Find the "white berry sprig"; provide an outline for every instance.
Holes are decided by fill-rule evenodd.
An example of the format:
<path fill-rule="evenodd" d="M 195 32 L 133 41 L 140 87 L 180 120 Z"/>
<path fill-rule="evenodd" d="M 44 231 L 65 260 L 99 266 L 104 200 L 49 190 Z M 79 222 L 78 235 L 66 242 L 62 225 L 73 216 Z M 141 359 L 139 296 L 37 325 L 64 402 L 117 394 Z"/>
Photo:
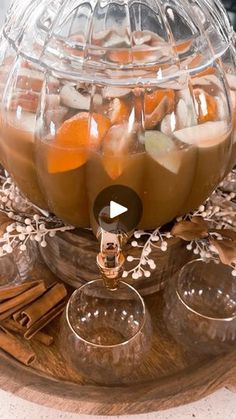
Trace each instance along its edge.
<path fill-rule="evenodd" d="M 160 227 L 158 228 L 152 232 L 146 232 L 141 230 L 134 232 L 134 238 L 137 239 L 132 241 L 131 244 L 132 247 L 137 247 L 141 249 L 141 256 L 139 257 L 128 256 L 126 260 L 129 262 L 137 261 L 137 265 L 133 268 L 128 271 L 123 271 L 123 278 L 126 278 L 131 275 L 133 279 L 138 279 L 144 276 L 144 277 L 149 278 L 151 275 L 151 271 L 156 269 L 156 263 L 150 256 L 154 248 L 166 252 L 168 247 L 168 243 L 166 239 L 171 237 L 171 232 L 162 232 Z M 147 240 L 144 244 L 139 244 L 138 240 L 145 236 L 149 236 Z"/>
<path fill-rule="evenodd" d="M 24 222 L 14 222 L 10 224 L 6 227 L 6 231 L 0 239 L 0 256 L 12 253 L 16 244 L 20 246 L 20 251 L 25 251 L 27 248 L 27 242 L 30 240 L 38 243 L 42 247 L 47 247 L 46 236 L 53 237 L 59 232 L 63 232 L 68 231 L 74 229 L 74 227 L 68 226 L 52 227 L 48 228 L 44 222 L 40 221 L 40 217 L 37 214 L 33 216 L 33 220 L 29 218 L 25 218 Z"/>
<path fill-rule="evenodd" d="M 46 211 L 40 209 L 36 206 L 32 204 L 24 197 L 23 197 L 18 188 L 7 174 L 1 173 L 0 178 L 0 211 L 9 217 L 9 222 L 6 228 L 6 230 L 0 238 L 0 256 L 12 253 L 16 244 L 20 246 L 20 251 L 25 251 L 27 248 L 27 244 L 28 240 L 36 242 L 42 247 L 46 247 L 47 244 L 46 237 L 53 237 L 59 232 L 64 232 L 74 230 L 73 226 L 63 224 L 63 222 L 56 217 L 51 215 Z"/>

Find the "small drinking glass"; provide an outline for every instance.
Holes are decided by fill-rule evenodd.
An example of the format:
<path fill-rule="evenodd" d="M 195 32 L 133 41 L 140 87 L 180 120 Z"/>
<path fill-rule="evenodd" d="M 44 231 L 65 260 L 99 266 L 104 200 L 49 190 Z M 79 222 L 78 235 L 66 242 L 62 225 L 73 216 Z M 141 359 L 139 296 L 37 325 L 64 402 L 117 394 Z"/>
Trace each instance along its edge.
<path fill-rule="evenodd" d="M 150 347 L 152 331 L 150 316 L 141 297 L 135 289 L 121 281 L 117 290 L 110 290 L 104 286 L 103 280 L 98 279 L 85 284 L 73 293 L 68 303 L 62 319 L 60 338 L 61 350 L 69 365 L 78 370 L 81 375 L 98 383 L 109 385 L 119 384 L 142 362 Z"/>
<path fill-rule="evenodd" d="M 204 262 L 200 259 L 189 262 L 186 264 L 169 284 L 165 292 L 165 300 L 164 317 L 168 330 L 175 340 L 187 349 L 204 354 L 211 354 L 216 355 L 227 351 L 236 346 L 236 279 L 232 274 L 232 268 L 221 263 L 217 264 L 214 261 Z"/>

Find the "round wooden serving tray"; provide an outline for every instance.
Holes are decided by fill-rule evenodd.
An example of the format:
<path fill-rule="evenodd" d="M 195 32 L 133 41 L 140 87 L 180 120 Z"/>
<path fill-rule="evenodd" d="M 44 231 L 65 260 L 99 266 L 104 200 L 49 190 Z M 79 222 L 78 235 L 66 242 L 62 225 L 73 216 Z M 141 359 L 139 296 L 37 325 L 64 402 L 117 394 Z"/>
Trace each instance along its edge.
<path fill-rule="evenodd" d="M 179 346 L 175 342 L 167 332 L 162 316 L 163 306 L 163 291 L 144 298 L 151 314 L 154 331 L 153 344 L 148 359 L 133 374 L 124 385 L 117 387 L 105 387 L 87 383 L 74 371 L 68 368 L 58 349 L 58 338 L 59 322 L 58 318 L 46 330 L 55 337 L 55 342 L 50 348 L 35 342 L 31 344 L 37 355 L 37 360 L 32 367 L 25 367 L 0 350 L 0 388 L 30 401 L 65 411 L 87 414 L 102 415 L 115 415 L 145 413 L 169 408 L 197 400 L 224 386 L 236 386 L 236 350 L 220 357 L 201 357 L 185 351 Z M 44 265 L 39 267 L 32 276 L 36 278 L 45 278 L 52 275 Z"/>

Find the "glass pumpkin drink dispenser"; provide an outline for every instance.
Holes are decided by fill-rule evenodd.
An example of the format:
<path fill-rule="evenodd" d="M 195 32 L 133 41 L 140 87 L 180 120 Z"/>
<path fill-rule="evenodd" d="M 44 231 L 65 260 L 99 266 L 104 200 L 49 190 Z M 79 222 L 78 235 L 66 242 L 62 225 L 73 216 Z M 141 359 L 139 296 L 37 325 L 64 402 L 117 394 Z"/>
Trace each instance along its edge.
<path fill-rule="evenodd" d="M 234 95 L 232 91 L 235 69 L 231 28 L 217 1 L 201 0 L 94 1 L 84 2 L 80 0 L 42 1 L 30 0 L 24 7 L 18 2 L 21 25 L 13 18 L 14 10 L 5 26 L 0 80 L 2 96 L 0 144 L 3 164 L 26 197 L 36 205 L 55 214 L 64 221 L 77 227 L 92 228 L 96 234 L 99 227 L 94 212 L 95 201 L 102 191 L 115 186 L 130 188 L 142 202 L 142 213 L 137 228 L 152 229 L 194 209 L 207 198 L 233 165 L 235 154 L 233 143 L 233 123 Z M 226 66 L 228 53 L 231 57 L 230 66 Z"/>

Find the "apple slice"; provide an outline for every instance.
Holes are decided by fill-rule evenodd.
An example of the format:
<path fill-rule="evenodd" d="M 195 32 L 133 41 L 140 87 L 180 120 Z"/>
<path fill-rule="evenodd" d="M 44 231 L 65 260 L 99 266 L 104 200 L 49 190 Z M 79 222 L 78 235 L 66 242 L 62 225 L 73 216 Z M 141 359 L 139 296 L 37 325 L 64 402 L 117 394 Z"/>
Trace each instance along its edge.
<path fill-rule="evenodd" d="M 177 174 L 180 168 L 182 159 L 182 153 L 177 147 L 172 139 L 168 136 L 158 131 L 146 131 L 145 136 L 145 145 L 146 151 L 155 161 L 172 173 Z"/>
<path fill-rule="evenodd" d="M 150 44 L 152 40 L 152 33 L 144 30 L 145 31 L 137 31 L 133 32 L 133 40 L 135 45 L 139 45 Z"/>
<path fill-rule="evenodd" d="M 175 132 L 174 135 L 177 139 L 186 144 L 193 145 L 204 148 L 205 147 L 209 147 L 214 146 L 224 141 L 229 132 L 228 127 L 226 122 L 222 121 L 218 121 L 214 122 L 210 121 L 205 123 L 198 125 L 182 129 Z"/>
<path fill-rule="evenodd" d="M 118 125 L 113 125 L 108 131 L 103 141 L 102 152 L 102 159 L 104 168 L 107 173 L 111 179 L 115 180 L 121 176 L 128 162 L 129 150 L 134 139 L 132 133 L 130 133 L 128 128 L 128 124 L 123 123 Z"/>
<path fill-rule="evenodd" d="M 74 87 L 75 86 L 69 85 L 64 85 L 62 89 L 61 90 L 61 98 L 62 104 L 70 108 L 88 111 L 90 107 L 90 96 L 88 91 L 88 94 L 83 94 Z"/>
<path fill-rule="evenodd" d="M 104 98 L 110 99 L 117 98 L 121 98 L 130 94 L 131 90 L 128 88 L 124 87 L 120 87 L 106 86 L 103 91 L 103 94 Z"/>
<path fill-rule="evenodd" d="M 175 132 L 176 126 L 176 115 L 173 113 L 169 114 L 167 114 L 163 119 L 161 123 L 161 132 L 166 135 L 171 135 L 174 130 Z"/>

